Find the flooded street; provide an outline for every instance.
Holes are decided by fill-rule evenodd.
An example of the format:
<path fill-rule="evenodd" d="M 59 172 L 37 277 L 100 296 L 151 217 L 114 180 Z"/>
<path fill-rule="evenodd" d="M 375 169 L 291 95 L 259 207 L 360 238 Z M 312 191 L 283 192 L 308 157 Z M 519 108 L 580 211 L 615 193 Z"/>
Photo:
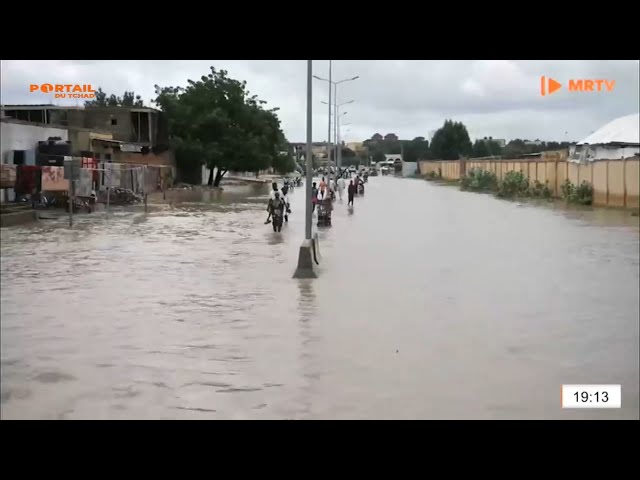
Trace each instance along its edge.
<path fill-rule="evenodd" d="M 581 419 L 638 419 L 639 402 L 639 220 L 626 212 L 518 204 L 419 180 L 373 177 L 350 215 L 344 203 L 336 202 L 332 228 L 320 232 L 323 261 L 317 281 L 292 280 L 304 231 L 304 188 L 292 193 L 292 221 L 277 235 L 265 224 L 267 186 L 251 185 L 220 192 L 170 192 L 175 205 L 153 205 L 148 216 L 140 210 L 113 210 L 106 221 L 104 213 L 78 217 L 72 231 L 65 219 L 1 230 L 1 418 L 82 419 L 347 419 L 499 419 L 514 418 Z M 622 408 L 607 410 L 560 410 L 560 384 L 622 384 Z"/>

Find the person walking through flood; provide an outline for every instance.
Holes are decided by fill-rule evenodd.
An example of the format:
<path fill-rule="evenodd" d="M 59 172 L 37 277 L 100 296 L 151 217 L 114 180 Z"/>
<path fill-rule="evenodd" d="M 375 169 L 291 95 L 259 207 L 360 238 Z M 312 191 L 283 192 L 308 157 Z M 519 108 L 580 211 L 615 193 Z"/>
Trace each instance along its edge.
<path fill-rule="evenodd" d="M 353 206 L 354 199 L 356 191 L 356 187 L 353 180 L 350 180 L 350 183 L 348 187 L 348 204 L 349 206 Z"/>
<path fill-rule="evenodd" d="M 319 185 L 319 197 L 322 199 L 324 199 L 326 191 L 327 183 L 326 185 L 325 179 L 323 176 Z"/>
<path fill-rule="evenodd" d="M 273 198 L 269 200 L 268 209 L 270 213 L 274 218 L 273 228 L 274 232 L 280 232 L 282 227 L 282 218 L 283 214 L 286 210 L 286 205 L 284 201 L 280 196 L 280 192 L 276 191 Z"/>
<path fill-rule="evenodd" d="M 336 185 L 333 176 L 330 176 L 328 180 L 328 194 L 332 201 L 335 200 L 336 194 Z"/>
<path fill-rule="evenodd" d="M 276 198 L 275 197 L 275 193 L 279 193 L 279 191 L 278 186 L 276 182 L 273 182 L 272 185 L 272 189 L 270 192 L 270 199 Z"/>
<path fill-rule="evenodd" d="M 276 182 L 272 182 L 272 189 L 269 194 L 269 202 L 275 198 L 275 194 L 279 194 L 278 187 Z M 271 211 L 269 207 L 267 209 L 269 213 L 267 218 L 265 222 L 265 224 L 267 224 L 271 222 Z"/>
<path fill-rule="evenodd" d="M 289 187 L 285 185 L 281 188 L 282 193 L 281 197 L 285 204 L 284 218 L 285 222 L 288 222 L 288 217 L 291 212 L 289 196 L 288 195 Z"/>
<path fill-rule="evenodd" d="M 340 200 L 342 200 L 344 191 L 346 186 L 345 178 L 342 175 L 337 181 L 337 189 Z"/>
<path fill-rule="evenodd" d="M 311 198 L 312 204 L 312 212 L 314 212 L 316 208 L 316 205 L 318 201 L 318 190 L 317 185 L 314 181 L 312 184 L 312 200 Z"/>

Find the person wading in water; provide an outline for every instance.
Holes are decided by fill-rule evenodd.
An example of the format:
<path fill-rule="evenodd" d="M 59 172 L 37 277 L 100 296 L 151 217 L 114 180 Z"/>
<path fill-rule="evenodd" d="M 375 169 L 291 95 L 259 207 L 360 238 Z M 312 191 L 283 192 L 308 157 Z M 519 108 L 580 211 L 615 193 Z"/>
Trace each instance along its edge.
<path fill-rule="evenodd" d="M 353 180 L 351 180 L 349 185 L 348 188 L 348 205 L 353 206 L 355 193 L 356 193 L 356 188 L 357 188 L 354 184 Z"/>
<path fill-rule="evenodd" d="M 271 200 L 275 199 L 275 195 L 277 194 L 279 195 L 278 187 L 276 182 L 272 182 L 272 190 L 270 191 L 269 198 L 269 202 L 271 202 Z M 265 223 L 266 224 L 270 223 L 272 214 L 271 215 L 271 210 L 272 209 L 268 208 L 269 213 Z"/>
<path fill-rule="evenodd" d="M 318 190 L 315 182 L 313 182 L 312 185 L 312 212 L 315 212 L 317 201 L 318 203 Z"/>

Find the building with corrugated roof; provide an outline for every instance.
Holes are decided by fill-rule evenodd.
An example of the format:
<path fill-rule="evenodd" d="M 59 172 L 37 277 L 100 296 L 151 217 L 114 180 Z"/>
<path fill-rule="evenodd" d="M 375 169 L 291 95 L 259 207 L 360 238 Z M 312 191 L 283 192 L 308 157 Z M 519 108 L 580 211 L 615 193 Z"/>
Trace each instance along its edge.
<path fill-rule="evenodd" d="M 569 162 L 586 163 L 598 160 L 620 160 L 640 155 L 640 114 L 636 113 L 617 118 L 606 124 L 569 148 Z"/>

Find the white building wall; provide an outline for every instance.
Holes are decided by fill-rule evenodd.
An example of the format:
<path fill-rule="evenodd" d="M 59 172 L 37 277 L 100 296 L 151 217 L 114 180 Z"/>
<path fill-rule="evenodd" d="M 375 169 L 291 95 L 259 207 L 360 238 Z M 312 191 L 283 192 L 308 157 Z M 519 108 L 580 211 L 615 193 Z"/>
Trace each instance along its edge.
<path fill-rule="evenodd" d="M 14 150 L 26 150 L 28 156 L 35 156 L 37 145 L 39 141 L 45 141 L 50 137 L 59 137 L 64 141 L 68 141 L 68 129 L 52 128 L 36 125 L 6 122 L 0 122 L 0 163 L 4 164 L 11 163 L 11 152 Z M 14 197 L 13 189 L 4 189 L 0 191 L 0 201 L 11 201 Z"/>
<path fill-rule="evenodd" d="M 640 146 L 610 147 L 599 145 L 571 145 L 569 149 L 569 162 L 578 162 L 584 157 L 584 161 L 607 160 L 619 160 L 623 158 L 629 158 L 637 155 L 640 151 Z"/>
<path fill-rule="evenodd" d="M 612 160 L 632 157 L 637 154 L 640 150 L 640 146 L 633 147 L 613 148 L 608 148 L 601 146 L 596 146 L 595 151 L 595 155 L 594 159 L 610 159 Z"/>

